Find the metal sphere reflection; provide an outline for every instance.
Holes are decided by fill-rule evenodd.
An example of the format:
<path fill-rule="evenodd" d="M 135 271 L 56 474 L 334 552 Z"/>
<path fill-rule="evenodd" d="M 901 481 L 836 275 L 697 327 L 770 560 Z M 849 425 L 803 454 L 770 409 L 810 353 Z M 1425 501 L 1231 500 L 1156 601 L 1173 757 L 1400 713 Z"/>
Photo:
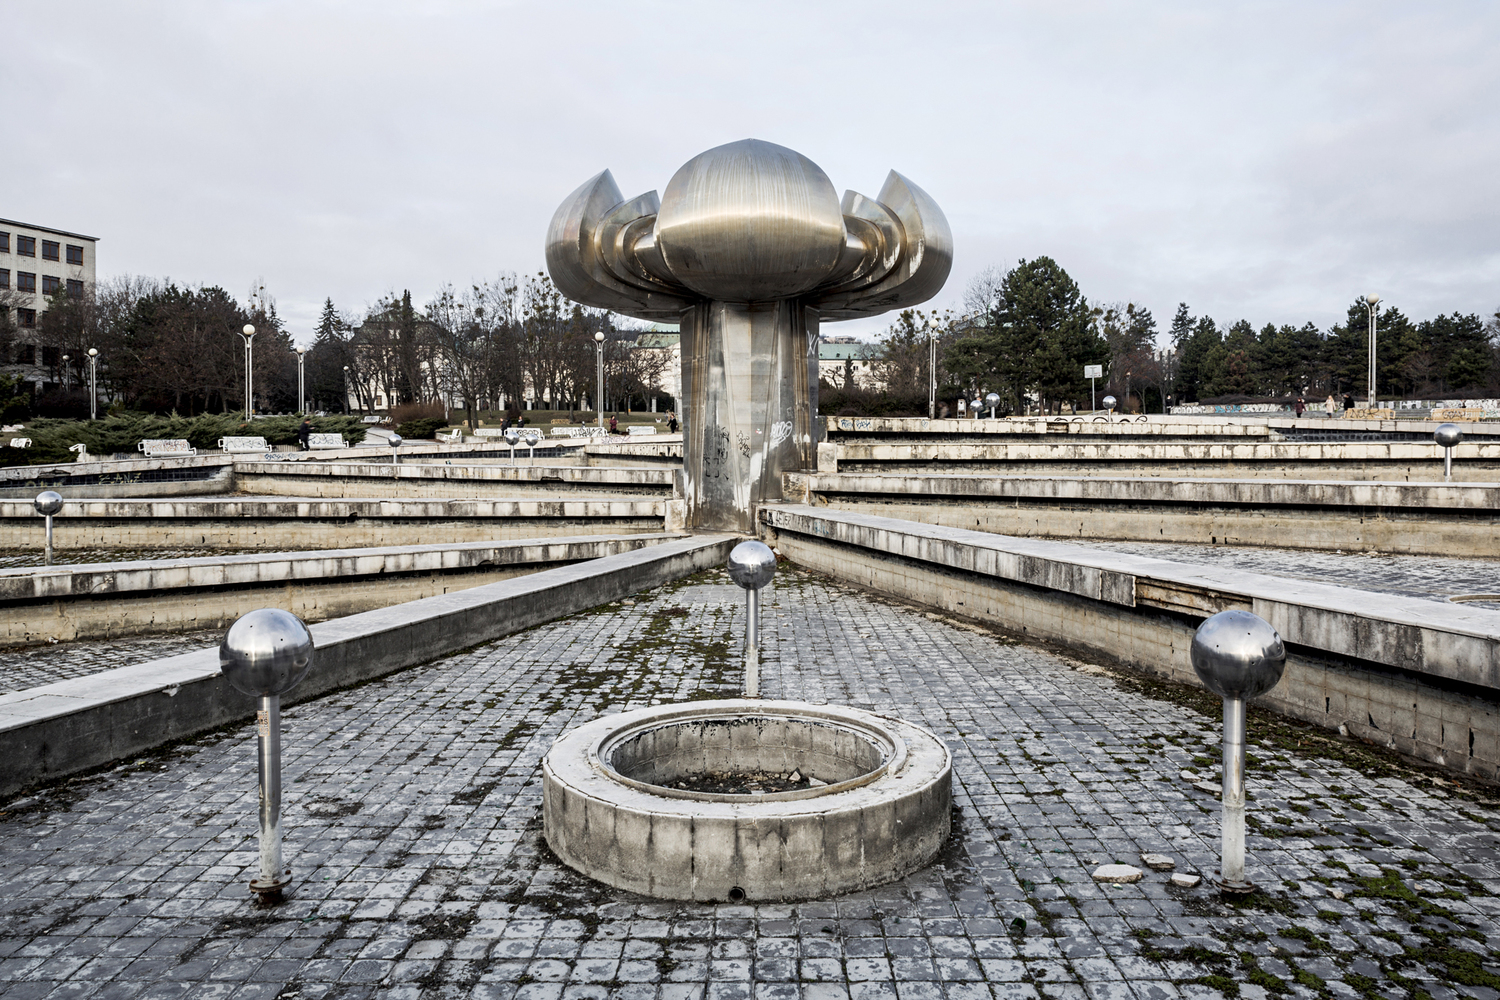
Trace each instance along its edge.
<path fill-rule="evenodd" d="M 400 446 L 403 442 L 402 437 L 398 434 L 393 432 L 389 437 L 388 442 L 391 447 L 396 448 Z"/>
<path fill-rule="evenodd" d="M 532 428 L 527 428 L 522 431 L 522 436 L 526 443 L 533 446 L 541 441 L 542 435 L 539 429 Z"/>
<path fill-rule="evenodd" d="M 1446 422 L 1439 425 L 1434 432 L 1434 441 L 1440 446 L 1446 448 L 1454 447 L 1462 441 L 1463 435 L 1461 428 L 1456 423 Z"/>
<path fill-rule="evenodd" d="M 775 573 L 776 557 L 771 548 L 761 541 L 750 540 L 737 544 L 729 555 L 728 570 L 732 580 L 741 587 L 750 590 L 758 590 L 769 584 Z"/>
<path fill-rule="evenodd" d="M 520 440 L 520 432 L 515 428 L 506 428 L 503 432 L 503 437 L 507 443 L 513 446 Z"/>
<path fill-rule="evenodd" d="M 1275 629 L 1258 615 L 1242 610 L 1231 610 L 1218 613 L 1205 620 L 1195 633 L 1190 648 L 1190 658 L 1197 676 L 1209 690 L 1222 698 L 1254 698 L 1268 691 L 1278 683 L 1284 671 L 1286 656 L 1284 644 Z"/>
<path fill-rule="evenodd" d="M 61 511 L 64 502 L 62 496 L 55 491 L 47 490 L 38 494 L 34 502 L 35 509 L 39 514 L 48 516 L 57 514 Z"/>
<path fill-rule="evenodd" d="M 996 393 L 992 392 L 986 395 L 985 401 L 986 406 L 992 408 L 998 405 L 1001 397 Z"/>
<path fill-rule="evenodd" d="M 1113 410 L 1117 402 L 1116 398 L 1112 395 L 1108 395 L 1103 398 L 1102 402 L 1106 409 Z"/>
<path fill-rule="evenodd" d="M 220 648 L 220 667 L 227 681 L 238 691 L 256 697 L 284 694 L 304 678 L 313 664 L 314 644 L 309 630 L 297 616 L 280 609 L 268 608 L 253 611 L 241 616 L 228 630 Z"/>

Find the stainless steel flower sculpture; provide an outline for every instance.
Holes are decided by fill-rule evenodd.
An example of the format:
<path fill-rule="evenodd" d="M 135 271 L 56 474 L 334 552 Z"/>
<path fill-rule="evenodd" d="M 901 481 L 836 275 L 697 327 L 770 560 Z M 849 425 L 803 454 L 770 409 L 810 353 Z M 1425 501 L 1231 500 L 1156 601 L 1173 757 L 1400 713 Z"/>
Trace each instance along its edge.
<path fill-rule="evenodd" d="M 829 178 L 816 164 L 796 151 L 752 138 L 707 150 L 680 167 L 659 199 L 655 191 L 625 201 L 608 170 L 588 180 L 564 201 L 551 221 L 546 246 L 547 269 L 563 294 L 576 301 L 644 319 L 678 323 L 681 329 L 685 484 L 689 526 L 752 531 L 755 505 L 781 497 L 781 473 L 816 467 L 814 424 L 818 378 L 818 323 L 868 316 L 925 302 L 941 290 L 952 265 L 952 236 L 942 211 L 924 191 L 893 170 L 876 200 L 848 190 L 841 203 Z"/>

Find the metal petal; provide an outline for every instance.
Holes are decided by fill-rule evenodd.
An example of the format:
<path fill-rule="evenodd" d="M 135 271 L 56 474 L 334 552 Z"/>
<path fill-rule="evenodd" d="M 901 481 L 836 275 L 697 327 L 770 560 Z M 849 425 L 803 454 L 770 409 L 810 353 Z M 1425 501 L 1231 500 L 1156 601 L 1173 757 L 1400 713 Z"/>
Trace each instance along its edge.
<path fill-rule="evenodd" d="M 554 215 L 548 230 L 545 253 L 548 271 L 561 293 L 573 301 L 650 320 L 675 320 L 688 303 L 681 298 L 653 293 L 623 282 L 607 268 L 599 252 L 599 231 L 603 222 L 624 202 L 610 172 L 605 170 L 582 185 L 565 199 Z"/>

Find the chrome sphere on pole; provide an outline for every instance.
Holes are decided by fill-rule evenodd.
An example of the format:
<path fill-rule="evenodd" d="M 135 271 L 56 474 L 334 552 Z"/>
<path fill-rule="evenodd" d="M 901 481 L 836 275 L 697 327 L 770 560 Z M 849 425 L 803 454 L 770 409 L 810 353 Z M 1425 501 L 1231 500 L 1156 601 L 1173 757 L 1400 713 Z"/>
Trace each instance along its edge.
<path fill-rule="evenodd" d="M 504 439 L 513 447 L 518 443 L 520 436 L 519 430 L 512 428 L 507 428 L 503 433 Z"/>
<path fill-rule="evenodd" d="M 991 411 L 992 417 L 1000 401 L 1000 396 L 996 393 L 992 392 L 986 395 L 985 400 L 985 404 Z"/>
<path fill-rule="evenodd" d="M 298 617 L 281 609 L 268 608 L 252 611 L 242 616 L 228 629 L 220 649 L 220 668 L 227 681 L 238 691 L 256 697 L 278 696 L 290 690 L 305 677 L 313 663 L 315 645 L 308 629 Z"/>
<path fill-rule="evenodd" d="M 542 436 L 540 431 L 534 428 L 525 428 L 522 432 L 522 437 L 527 445 L 534 447 L 541 440 Z"/>
<path fill-rule="evenodd" d="M 47 490 L 38 494 L 34 501 L 34 505 L 37 513 L 49 517 L 60 512 L 63 506 L 63 497 L 55 491 Z"/>
<path fill-rule="evenodd" d="M 1434 432 L 1435 443 L 1444 448 L 1451 448 L 1461 443 L 1463 436 L 1461 428 L 1456 423 L 1446 422 L 1439 425 Z"/>
<path fill-rule="evenodd" d="M 1284 645 L 1277 631 L 1262 618 L 1247 611 L 1231 610 L 1218 613 L 1205 620 L 1195 634 L 1190 647 L 1190 658 L 1197 676 L 1209 690 L 1222 698 L 1252 699 L 1268 691 L 1278 683 L 1284 672 L 1286 656 Z"/>
<path fill-rule="evenodd" d="M 1116 405 L 1117 401 L 1113 395 L 1106 395 L 1101 402 L 1102 402 L 1106 409 L 1112 412 Z"/>
<path fill-rule="evenodd" d="M 759 590 L 770 583 L 775 573 L 776 558 L 772 549 L 764 543 L 756 540 L 749 540 L 740 543 L 730 552 L 728 570 L 732 581 L 746 590 Z"/>
<path fill-rule="evenodd" d="M 398 448 L 402 445 L 403 441 L 402 437 L 398 434 L 393 432 L 389 437 L 388 442 L 392 448 Z"/>

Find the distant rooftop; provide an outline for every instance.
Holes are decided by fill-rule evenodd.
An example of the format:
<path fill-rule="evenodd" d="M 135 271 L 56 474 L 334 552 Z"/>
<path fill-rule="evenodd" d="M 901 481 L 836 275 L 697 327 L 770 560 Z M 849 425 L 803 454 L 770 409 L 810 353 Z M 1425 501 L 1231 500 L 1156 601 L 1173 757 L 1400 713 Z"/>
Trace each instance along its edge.
<path fill-rule="evenodd" d="M 55 228 L 22 222 L 15 220 L 0 218 L 0 225 L 6 225 L 26 229 L 32 229 L 58 235 L 90 241 L 98 242 L 99 238 L 56 229 Z"/>

